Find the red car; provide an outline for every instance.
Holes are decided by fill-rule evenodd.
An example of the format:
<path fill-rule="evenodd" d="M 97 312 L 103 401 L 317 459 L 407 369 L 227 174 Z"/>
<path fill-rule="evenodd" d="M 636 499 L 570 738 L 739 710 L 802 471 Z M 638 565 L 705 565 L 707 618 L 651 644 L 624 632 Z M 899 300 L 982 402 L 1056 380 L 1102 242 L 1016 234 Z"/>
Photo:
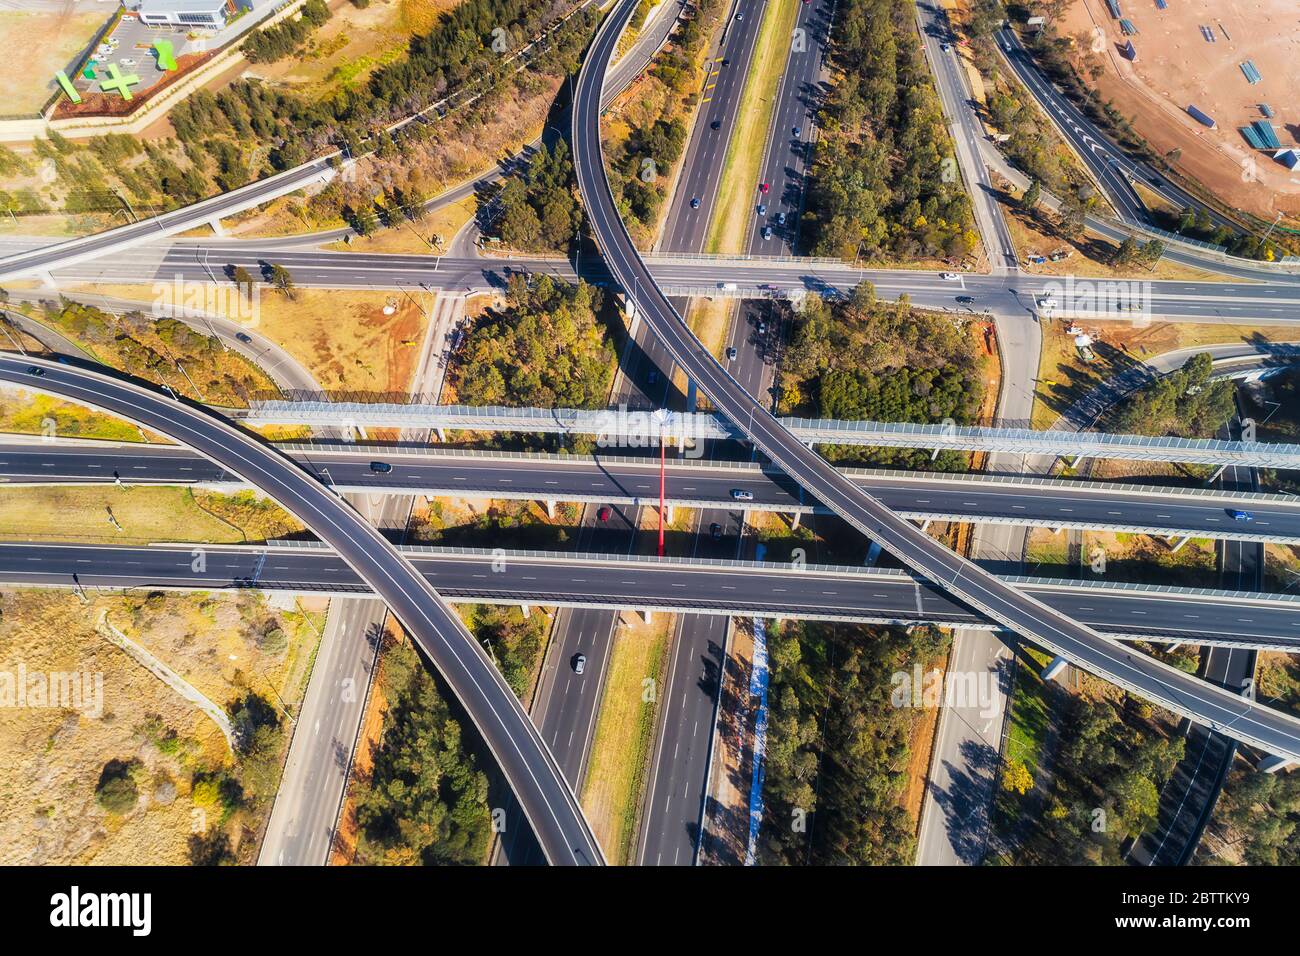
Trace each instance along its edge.
<path fill-rule="evenodd" d="M 761 182 L 759 188 L 761 193 L 765 195 L 768 194 L 770 187 L 769 183 L 765 182 Z"/>
<path fill-rule="evenodd" d="M 602 506 L 598 511 L 597 516 L 599 521 L 604 522 L 608 521 L 610 519 L 612 511 L 609 506 Z"/>

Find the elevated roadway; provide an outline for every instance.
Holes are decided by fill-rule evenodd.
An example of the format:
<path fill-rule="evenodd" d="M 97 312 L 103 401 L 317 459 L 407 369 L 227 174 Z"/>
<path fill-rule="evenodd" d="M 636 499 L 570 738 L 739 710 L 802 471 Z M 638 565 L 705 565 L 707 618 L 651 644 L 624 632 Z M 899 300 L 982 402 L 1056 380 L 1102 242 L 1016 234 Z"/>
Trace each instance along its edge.
<path fill-rule="evenodd" d="M 966 561 L 862 491 L 791 434 L 750 396 L 697 340 L 664 295 L 633 244 L 613 202 L 605 171 L 600 141 L 600 88 L 618 40 L 639 0 L 620 0 L 598 31 L 578 78 L 573 111 L 574 168 L 592 229 L 613 278 L 637 316 L 653 330 L 690 378 L 761 452 L 856 529 L 878 543 L 905 564 L 993 620 L 1103 678 L 1166 707 L 1216 727 L 1224 725 L 1233 736 L 1256 743 L 1274 754 L 1300 754 L 1300 720 L 1247 702 L 1154 659 L 1118 651 L 1098 633 Z"/>
<path fill-rule="evenodd" d="M 600 865 L 604 858 L 573 793 L 511 689 L 456 614 L 401 553 L 334 492 L 260 440 L 211 413 L 123 378 L 55 362 L 0 354 L 0 379 L 120 416 L 181 443 L 252 484 L 299 519 L 338 553 L 338 559 L 382 598 L 456 694 L 513 789 L 550 863 Z"/>
<path fill-rule="evenodd" d="M 745 256 L 714 256 L 661 253 L 646 257 L 646 264 L 663 290 L 674 296 L 702 295 L 741 298 L 788 298 L 813 292 L 830 298 L 846 293 L 862 281 L 872 281 L 880 298 L 896 299 L 905 294 L 919 307 L 951 311 L 974 317 L 1003 314 L 1031 320 L 1038 298 L 1050 292 L 1060 304 L 1053 314 L 1127 323 L 1155 318 L 1240 325 L 1248 320 L 1276 325 L 1300 321 L 1300 277 L 1271 277 L 1266 281 L 1217 282 L 1010 275 L 962 274 L 960 280 L 945 280 L 940 273 L 904 270 L 861 269 L 840 260 Z M 442 289 L 449 292 L 486 292 L 502 289 L 511 273 L 545 274 L 573 282 L 578 276 L 572 261 L 546 256 L 475 256 L 360 253 L 197 243 L 135 248 L 110 258 L 54 272 L 57 283 L 152 284 L 159 281 L 226 282 L 236 266 L 256 276 L 272 263 L 286 267 L 299 287 L 350 289 Z M 582 257 L 581 278 L 596 285 L 614 283 L 606 266 L 594 256 Z"/>
<path fill-rule="evenodd" d="M 424 403 L 268 400 L 254 403 L 250 409 L 227 409 L 231 418 L 253 425 L 327 425 L 346 429 L 423 427 L 490 433 L 499 431 L 591 435 L 614 447 L 648 447 L 657 443 L 660 431 L 675 443 L 717 439 L 753 440 L 747 426 L 719 413 L 663 413 L 652 410 L 609 409 L 600 411 L 492 406 L 443 406 Z M 1027 428 L 915 424 L 775 417 L 763 410 L 769 434 L 788 434 L 794 443 L 915 448 L 937 451 L 996 452 L 1076 458 L 1096 458 L 1300 469 L 1300 445 L 1085 432 L 1044 431 Z"/>
<path fill-rule="evenodd" d="M 1108 531 L 1253 542 L 1300 543 L 1300 497 L 1240 490 L 1177 487 L 1025 477 L 851 468 L 842 472 L 905 518 L 923 521 L 965 521 L 1016 526 Z M 658 505 L 658 461 L 648 457 L 523 454 L 377 446 L 348 449 L 311 445 L 278 445 L 299 467 L 340 493 L 373 496 L 475 497 L 646 506 Z M 244 483 L 222 467 L 183 448 L 166 446 L 32 441 L 0 443 L 0 486 L 108 484 L 244 487 Z M 781 471 L 752 462 L 673 459 L 665 470 L 667 505 L 806 515 L 828 512 Z M 1231 513 L 1243 509 L 1254 515 L 1251 522 L 1235 521 Z M 391 472 L 376 473 L 374 463 L 390 466 Z M 750 495 L 738 501 L 733 491 Z"/>
<path fill-rule="evenodd" d="M 809 619 L 900 625 L 923 623 L 980 628 L 999 627 L 938 585 L 898 570 L 741 561 L 475 549 L 402 547 L 400 553 L 447 601 Z M 41 542 L 0 544 L 0 581 L 16 586 L 175 590 L 251 589 L 332 595 L 365 594 L 369 587 L 348 562 L 316 542 L 282 542 L 260 546 L 176 544 L 133 547 Z M 1138 671 L 1152 659 L 1117 642 L 1121 640 L 1193 641 L 1214 646 L 1300 650 L 1300 596 L 1014 577 L 1005 579 L 1058 613 L 1084 621 L 1101 634 L 1106 654 Z M 1274 713 L 1180 671 L 1183 680 L 1167 685 L 1178 712 L 1205 707 L 1225 708 L 1217 719 L 1228 734 L 1274 732 L 1256 724 Z M 205 556 L 204 568 L 194 570 L 196 550 Z"/>

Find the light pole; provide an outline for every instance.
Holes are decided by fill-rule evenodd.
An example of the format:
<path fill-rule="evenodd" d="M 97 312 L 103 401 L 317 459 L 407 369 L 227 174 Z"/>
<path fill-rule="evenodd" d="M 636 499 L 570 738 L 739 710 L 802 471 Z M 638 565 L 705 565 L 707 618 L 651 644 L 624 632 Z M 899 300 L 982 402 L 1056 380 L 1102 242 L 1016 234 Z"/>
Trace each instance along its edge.
<path fill-rule="evenodd" d="M 1263 236 L 1260 241 L 1261 250 L 1262 250 L 1272 232 L 1282 217 L 1283 213 L 1279 210 L 1274 220 L 1270 225 Z"/>

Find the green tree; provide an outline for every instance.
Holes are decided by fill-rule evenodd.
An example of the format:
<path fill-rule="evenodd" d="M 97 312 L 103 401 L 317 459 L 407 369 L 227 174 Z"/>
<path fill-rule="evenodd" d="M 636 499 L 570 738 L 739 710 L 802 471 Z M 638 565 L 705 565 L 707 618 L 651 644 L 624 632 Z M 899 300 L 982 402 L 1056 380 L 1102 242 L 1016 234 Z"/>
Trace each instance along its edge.
<path fill-rule="evenodd" d="M 136 779 L 143 765 L 137 760 L 126 760 L 114 759 L 107 762 L 102 769 L 95 791 L 97 801 L 105 810 L 117 815 L 124 815 L 136 807 L 139 801 L 139 793 Z"/>
<path fill-rule="evenodd" d="M 1127 235 L 1111 256 L 1110 264 L 1114 266 L 1122 266 L 1132 264 L 1139 256 L 1139 248 L 1136 239 Z"/>
<path fill-rule="evenodd" d="M 1022 795 L 1026 794 L 1033 786 L 1033 778 L 1027 766 L 1022 761 L 1012 761 L 1006 766 L 1002 775 L 1002 786 L 1004 790 Z"/>
<path fill-rule="evenodd" d="M 1021 206 L 1027 210 L 1031 210 L 1035 208 L 1039 202 L 1041 197 L 1041 187 L 1038 179 L 1033 179 L 1022 196 L 1021 201 Z"/>
<path fill-rule="evenodd" d="M 291 300 L 295 298 L 295 285 L 290 271 L 284 266 L 280 264 L 271 264 L 270 269 L 270 284 Z"/>
<path fill-rule="evenodd" d="M 242 266 L 237 266 L 233 271 L 233 282 L 245 297 L 252 297 L 254 285 L 254 280 L 252 276 L 246 268 Z"/>

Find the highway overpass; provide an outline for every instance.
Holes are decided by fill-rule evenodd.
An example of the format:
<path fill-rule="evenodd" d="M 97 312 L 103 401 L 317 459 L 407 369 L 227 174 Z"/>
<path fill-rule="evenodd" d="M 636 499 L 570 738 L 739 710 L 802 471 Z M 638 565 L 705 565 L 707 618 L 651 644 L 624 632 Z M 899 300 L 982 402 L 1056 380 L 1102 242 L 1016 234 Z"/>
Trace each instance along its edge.
<path fill-rule="evenodd" d="M 980 628 L 998 627 L 936 584 L 899 570 L 759 562 L 485 549 L 402 547 L 399 552 L 448 601 L 499 604 L 791 618 L 906 625 L 921 623 Z M 154 590 L 256 590 L 339 595 L 366 593 L 369 586 L 349 564 L 320 542 L 287 542 L 256 546 L 162 544 L 146 547 L 52 543 L 0 543 L 0 580 L 14 586 Z M 1279 595 L 1116 583 L 1011 577 L 1004 580 L 1055 610 L 1080 620 L 1106 635 L 1107 652 L 1124 660 L 1129 654 L 1115 640 L 1134 639 L 1293 651 L 1300 650 L 1300 595 Z M 1177 713 L 1219 699 L 1200 695 L 1202 682 L 1179 671 L 1193 697 L 1175 697 Z M 1249 716 L 1251 702 L 1235 700 L 1235 712 Z M 1133 661 L 1155 661 L 1137 651 Z M 196 556 L 202 554 L 201 570 L 195 570 Z"/>
<path fill-rule="evenodd" d="M 1300 497 L 1197 487 L 1177 487 L 1021 476 L 850 468 L 841 471 L 904 517 L 922 521 L 952 521 L 1277 543 L 1300 543 Z M 659 461 L 654 457 L 517 453 L 432 447 L 340 446 L 333 444 L 281 444 L 274 446 L 319 480 L 341 494 L 479 498 L 654 506 L 659 502 Z M 0 442 L 0 488 L 33 485 L 185 485 L 227 490 L 247 485 L 219 465 L 177 446 L 68 440 L 48 442 L 33 440 Z M 665 468 L 665 502 L 668 506 L 806 515 L 828 511 L 780 470 L 751 462 L 673 458 Z M 1235 520 L 1232 513 L 1243 509 L 1254 516 L 1250 522 Z M 381 474 L 371 467 L 376 461 L 392 469 Z M 752 497 L 737 500 L 735 490 Z"/>
<path fill-rule="evenodd" d="M 645 322 L 687 375 L 762 453 L 857 530 L 876 541 L 906 565 L 993 620 L 1107 680 L 1163 706 L 1281 755 L 1300 756 L 1300 720 L 1244 700 L 1151 658 L 1120 651 L 1102 635 L 960 557 L 848 481 L 760 406 L 703 346 L 658 287 L 627 232 L 609 189 L 600 140 L 600 87 L 619 38 L 640 0 L 620 0 L 598 31 L 576 83 L 572 134 L 576 178 L 592 229 L 613 278 L 637 319 Z"/>
<path fill-rule="evenodd" d="M 614 409 L 596 410 L 447 405 L 419 402 L 278 400 L 256 401 L 247 409 L 223 409 L 230 417 L 251 425 L 299 425 L 348 429 L 421 427 L 442 430 L 593 435 L 607 448 L 656 446 L 661 433 L 674 443 L 716 439 L 754 440 L 748 429 L 724 414 L 672 412 L 660 409 Z M 775 417 L 762 410 L 769 429 L 800 445 L 825 444 L 1056 456 L 1069 459 L 1096 458 L 1295 469 L 1300 468 L 1300 445 L 1048 430 L 1024 428 L 920 424 Z M 761 442 L 759 448 L 772 457 Z"/>
<path fill-rule="evenodd" d="M 1178 280 L 1103 279 L 1065 276 L 964 274 L 952 281 L 933 271 L 861 269 L 853 263 L 830 259 L 753 256 L 718 256 L 677 253 L 648 255 L 645 263 L 667 294 L 790 299 L 813 292 L 828 298 L 842 295 L 863 281 L 873 282 L 881 298 L 894 299 L 906 294 L 916 306 L 981 318 L 987 313 L 1028 318 L 1036 310 L 1035 301 L 1050 292 L 1058 301 L 1055 316 L 1078 315 L 1093 321 L 1132 322 L 1158 318 L 1236 324 L 1249 320 L 1273 324 L 1300 322 L 1300 276 L 1279 275 L 1264 281 L 1222 282 Z M 449 291 L 488 292 L 501 290 L 511 274 L 551 275 L 571 282 L 580 277 L 574 263 L 564 258 L 524 255 L 471 256 L 361 253 L 304 249 L 290 242 L 278 249 L 261 241 L 257 244 L 215 243 L 151 244 L 54 272 L 53 277 L 59 284 L 86 283 L 124 284 L 184 281 L 226 283 L 237 266 L 258 277 L 271 262 L 286 267 L 299 287 L 375 290 L 437 288 Z M 596 256 L 581 257 L 581 278 L 599 286 L 614 284 L 608 269 Z M 17 240 L 3 240 L 0 247 L 19 248 Z"/>
<path fill-rule="evenodd" d="M 380 596 L 460 700 L 513 790 L 551 864 L 600 865 L 604 857 L 575 797 L 535 727 L 490 658 L 466 628 L 456 612 L 388 541 L 340 496 L 265 443 L 200 406 L 166 397 L 161 391 L 121 376 L 41 359 L 0 354 L 0 379 L 116 415 L 173 439 L 247 481 L 304 523 L 320 540 L 329 544 L 354 574 Z"/>

